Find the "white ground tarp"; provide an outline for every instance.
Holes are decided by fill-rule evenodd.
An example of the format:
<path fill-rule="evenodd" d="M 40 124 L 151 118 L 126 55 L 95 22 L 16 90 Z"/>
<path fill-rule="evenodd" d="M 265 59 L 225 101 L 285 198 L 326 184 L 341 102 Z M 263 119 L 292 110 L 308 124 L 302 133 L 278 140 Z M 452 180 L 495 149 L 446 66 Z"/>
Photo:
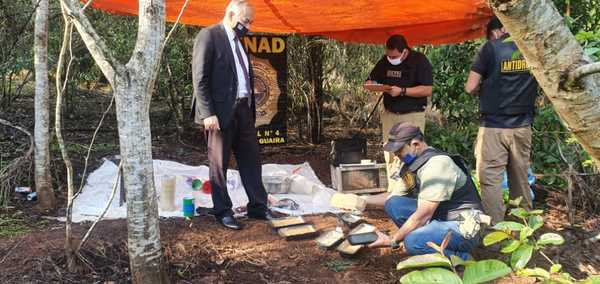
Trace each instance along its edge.
<path fill-rule="evenodd" d="M 337 211 L 329 206 L 329 202 L 334 190 L 324 186 L 308 163 L 297 165 L 291 165 L 269 164 L 263 165 L 263 177 L 298 177 L 294 180 L 301 180 L 291 189 L 297 188 L 284 194 L 273 194 L 274 200 L 288 198 L 294 200 L 300 207 L 296 210 L 283 209 L 274 207 L 270 209 L 291 215 L 302 215 Z M 182 206 L 184 197 L 194 197 L 196 206 L 212 207 L 211 196 L 201 191 L 193 191 L 191 184 L 192 179 L 208 180 L 208 166 L 190 166 L 170 161 L 154 160 L 154 179 L 157 192 L 160 199 L 161 185 L 161 180 L 167 176 L 175 177 L 176 181 L 175 194 L 175 211 L 163 211 L 159 209 L 160 217 L 183 217 Z M 74 202 L 73 211 L 73 222 L 79 222 L 86 220 L 95 220 L 100 215 L 109 199 L 117 174 L 118 166 L 107 159 L 100 167 L 89 175 L 83 191 Z M 246 205 L 248 201 L 238 171 L 229 169 L 227 179 L 228 189 L 234 208 Z M 120 206 L 119 194 L 118 190 L 104 219 L 112 219 L 127 218 L 126 202 Z"/>

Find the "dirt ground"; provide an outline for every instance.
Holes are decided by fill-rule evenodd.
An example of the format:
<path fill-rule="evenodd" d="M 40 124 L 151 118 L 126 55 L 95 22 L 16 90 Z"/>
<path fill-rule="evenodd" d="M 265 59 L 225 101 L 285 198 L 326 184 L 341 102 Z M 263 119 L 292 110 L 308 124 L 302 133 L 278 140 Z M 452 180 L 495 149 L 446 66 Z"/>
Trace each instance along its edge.
<path fill-rule="evenodd" d="M 170 278 L 176 283 L 397 283 L 403 272 L 396 271 L 394 266 L 406 256 L 387 249 L 373 250 L 363 249 L 354 257 L 348 258 L 336 252 L 319 249 L 313 239 L 288 241 L 277 235 L 265 222 L 244 220 L 245 230 L 233 231 L 222 228 L 209 217 L 203 216 L 187 220 L 180 218 L 160 220 L 161 237 Z M 101 221 L 90 242 L 85 246 L 82 254 L 89 262 L 80 273 L 68 273 L 65 269 L 64 246 L 64 224 L 56 222 L 46 223 L 43 227 L 21 236 L 10 238 L 0 238 L 0 278 L 3 283 L 47 283 L 51 282 L 74 283 L 111 282 L 126 283 L 130 280 L 126 245 L 127 237 L 125 220 Z M 565 270 L 577 277 L 584 277 L 591 273 L 596 274 L 600 265 L 600 247 L 582 242 L 590 228 L 566 228 L 562 219 L 567 217 L 555 203 L 555 197 L 549 197 L 549 212 L 545 217 L 550 225 L 543 229 L 549 231 L 560 230 L 567 240 L 567 244 L 547 252 L 549 257 L 563 264 Z M 336 218 L 326 215 L 306 217 L 320 232 L 336 227 Z M 392 224 L 387 221 L 383 212 L 373 211 L 367 214 L 367 221 L 381 229 L 393 229 Z M 480 247 L 473 252 L 476 259 L 497 258 L 507 258 L 489 249 Z M 506 278 L 501 283 L 532 283 L 530 278 Z M 535 256 L 530 266 L 549 267 L 543 258 Z M 75 226 L 76 235 L 82 235 L 91 223 L 82 223 Z"/>
<path fill-rule="evenodd" d="M 169 276 L 175 283 L 397 283 L 403 273 L 395 270 L 396 264 L 405 257 L 388 249 L 374 250 L 364 249 L 352 258 L 343 257 L 338 252 L 319 249 L 313 239 L 290 241 L 283 240 L 264 222 L 244 220 L 246 227 L 243 231 L 230 231 L 218 225 L 209 217 L 196 217 L 190 220 L 180 219 L 163 219 L 160 223 L 161 235 Z M 64 223 L 44 219 L 31 209 L 33 205 L 16 196 L 10 208 L 0 212 L 0 221 L 20 215 L 27 229 L 24 233 L 9 237 L 0 235 L 0 283 L 128 283 L 130 279 L 128 268 L 126 220 L 101 221 L 82 253 L 88 262 L 80 273 L 68 273 L 65 268 L 64 247 Z M 549 257 L 561 263 L 566 271 L 578 278 L 600 273 L 600 244 L 583 242 L 600 229 L 600 217 L 577 212 L 575 225 L 569 225 L 564 193 L 549 189 L 545 200 L 540 200 L 539 205 L 545 209 L 546 231 L 559 231 L 567 241 L 564 245 L 547 251 Z M 205 163 L 206 157 L 201 135 L 197 131 L 189 130 L 182 137 L 184 144 L 179 142 L 167 108 L 153 100 L 152 118 L 153 132 L 153 154 L 155 159 L 166 159 L 194 165 Z M 328 133 L 321 145 L 309 145 L 297 141 L 295 132 L 290 133 L 291 142 L 282 147 L 262 147 L 263 163 L 300 163 L 308 161 L 324 184 L 330 184 L 329 161 L 330 140 L 343 134 L 342 127 L 328 126 Z M 72 109 L 65 120 L 66 138 L 73 153 L 76 172 L 80 173 L 83 166 L 83 154 L 99 117 L 109 98 L 82 94 L 72 99 L 72 104 L 85 107 Z M 114 114 L 110 114 L 98 139 L 90 160 L 90 169 L 96 169 L 102 162 L 102 158 L 118 154 L 118 140 Z M 64 168 L 57 152 L 53 152 L 52 171 L 61 207 L 64 207 Z M 7 114 L 26 127 L 32 129 L 31 110 L 32 102 L 25 98 L 16 109 L 28 110 Z M 381 211 L 371 211 L 366 214 L 367 221 L 381 229 L 393 230 L 393 225 Z M 322 232 L 336 226 L 335 218 L 327 215 L 306 217 Z M 374 130 L 369 133 L 369 152 L 371 157 L 382 160 L 378 147 L 378 132 Z M 480 246 L 472 253 L 476 259 L 497 258 L 506 259 L 506 256 Z M 87 222 L 74 225 L 76 236 L 81 237 L 91 224 Z M 501 283 L 532 283 L 532 278 L 505 278 Z M 549 267 L 546 260 L 536 255 L 529 266 Z M 7 141 L 1 141 L 3 154 L 7 150 Z M 17 136 L 10 139 L 11 143 L 23 141 Z M 64 209 L 58 209 L 55 216 L 64 215 Z M 0 222 L 0 231 L 4 229 L 5 222 Z"/>

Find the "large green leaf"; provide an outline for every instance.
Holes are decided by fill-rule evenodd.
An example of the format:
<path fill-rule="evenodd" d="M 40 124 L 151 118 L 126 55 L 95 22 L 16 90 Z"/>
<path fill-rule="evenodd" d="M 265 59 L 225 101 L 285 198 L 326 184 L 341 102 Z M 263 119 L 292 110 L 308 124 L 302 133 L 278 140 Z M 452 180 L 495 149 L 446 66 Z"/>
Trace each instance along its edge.
<path fill-rule="evenodd" d="M 547 271 L 541 268 L 532 268 L 534 269 L 524 268 L 526 269 L 521 269 L 517 271 L 517 275 L 521 276 L 536 277 L 543 278 L 547 279 L 550 278 L 550 273 Z"/>
<path fill-rule="evenodd" d="M 510 273 L 511 269 L 503 262 L 493 259 L 476 262 L 472 264 L 466 266 L 463 276 L 463 282 L 466 284 L 471 284 L 482 283 L 494 280 L 502 277 Z"/>
<path fill-rule="evenodd" d="M 445 257 L 438 253 L 429 254 L 412 256 L 401 262 L 397 266 L 397 270 L 407 269 L 412 268 L 433 267 L 437 266 L 444 267 L 452 267 L 449 259 Z"/>
<path fill-rule="evenodd" d="M 513 208 L 515 209 L 511 209 L 510 214 L 517 217 L 522 218 L 527 218 L 529 214 L 528 213 L 525 209 L 521 208 Z"/>
<path fill-rule="evenodd" d="M 542 216 L 536 215 L 530 215 L 528 219 L 528 224 L 534 231 L 540 228 L 544 225 L 544 221 Z"/>
<path fill-rule="evenodd" d="M 495 231 L 485 236 L 483 240 L 483 244 L 486 246 L 490 246 L 491 245 L 499 242 L 504 240 L 511 237 L 510 236 L 510 235 L 505 232 L 501 231 Z"/>
<path fill-rule="evenodd" d="M 511 240 L 501 249 L 501 253 L 511 253 L 518 249 L 521 244 L 521 242 L 517 240 Z"/>
<path fill-rule="evenodd" d="M 538 241 L 537 242 L 538 245 L 546 245 L 550 244 L 555 245 L 560 245 L 564 243 L 564 238 L 558 234 L 554 233 L 544 233 L 546 234 L 541 235 Z"/>
<path fill-rule="evenodd" d="M 405 284 L 438 284 L 436 283 L 445 284 L 461 284 L 463 283 L 459 277 L 454 273 L 446 269 L 442 268 L 430 268 L 420 271 L 414 271 L 409 273 L 405 275 L 400 279 L 400 283 Z"/>
<path fill-rule="evenodd" d="M 520 241 L 523 242 L 530 236 L 534 233 L 534 229 L 530 227 L 526 226 L 528 227 L 524 227 L 520 232 Z"/>
<path fill-rule="evenodd" d="M 512 268 L 516 270 L 524 268 L 527 264 L 531 258 L 533 250 L 533 246 L 529 244 L 525 243 L 527 244 L 522 244 L 517 250 L 512 253 L 511 258 L 511 264 Z"/>
<path fill-rule="evenodd" d="M 505 221 L 497 223 L 493 227 L 493 229 L 501 231 L 518 231 L 522 230 L 525 226 L 522 224 L 516 222 L 510 221 Z"/>

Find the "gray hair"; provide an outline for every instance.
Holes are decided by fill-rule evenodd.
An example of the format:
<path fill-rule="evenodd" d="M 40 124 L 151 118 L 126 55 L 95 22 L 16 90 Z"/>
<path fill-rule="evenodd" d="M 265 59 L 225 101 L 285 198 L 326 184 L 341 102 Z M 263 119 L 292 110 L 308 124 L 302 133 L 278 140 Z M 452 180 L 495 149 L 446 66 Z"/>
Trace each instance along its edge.
<path fill-rule="evenodd" d="M 231 0 L 228 5 L 226 9 L 226 16 L 229 12 L 233 12 L 237 15 L 241 13 L 245 14 L 250 11 L 254 11 L 250 3 L 246 0 Z"/>

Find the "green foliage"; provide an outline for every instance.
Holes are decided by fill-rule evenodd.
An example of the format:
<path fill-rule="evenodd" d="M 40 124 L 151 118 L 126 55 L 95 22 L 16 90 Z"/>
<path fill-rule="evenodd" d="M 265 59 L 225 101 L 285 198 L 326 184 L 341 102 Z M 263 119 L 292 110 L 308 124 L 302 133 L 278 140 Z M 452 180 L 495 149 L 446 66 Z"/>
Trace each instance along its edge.
<path fill-rule="evenodd" d="M 551 245 L 561 245 L 565 242 L 564 241 L 563 237 L 555 233 L 548 233 L 541 235 L 537 243 L 538 246 Z"/>
<path fill-rule="evenodd" d="M 522 243 L 511 255 L 510 264 L 511 262 L 511 267 L 516 270 L 520 269 L 525 267 L 531 258 L 533 251 L 534 247 L 531 245 L 527 243 Z"/>
<path fill-rule="evenodd" d="M 511 272 L 511 269 L 503 262 L 496 260 L 491 260 L 475 261 L 471 260 L 465 261 L 454 255 L 449 257 L 444 255 L 444 251 L 448 244 L 452 233 L 448 233 L 440 245 L 429 242 L 428 246 L 438 252 L 430 254 L 412 256 L 398 264 L 397 270 L 416 268 L 427 268 L 420 271 L 414 271 L 403 276 L 400 280 L 401 283 L 408 284 L 431 283 L 482 283 L 503 277 Z M 465 266 L 465 269 L 462 281 L 455 269 L 456 266 Z"/>
<path fill-rule="evenodd" d="M 477 134 L 478 124 L 478 109 L 479 103 L 477 98 L 464 92 L 464 85 L 474 57 L 482 41 L 475 41 L 462 44 L 434 47 L 427 46 L 422 49 L 433 65 L 434 81 L 432 103 L 433 107 L 439 111 L 443 120 L 441 125 L 437 123 L 427 123 L 426 130 L 428 143 L 434 147 L 453 153 L 459 154 L 465 158 L 468 164 L 475 165 L 473 153 L 473 145 Z"/>
<path fill-rule="evenodd" d="M 452 265 L 449 259 L 445 257 L 439 253 L 433 253 L 431 254 L 419 255 L 410 257 L 401 262 L 397 266 L 397 270 L 416 268 L 423 267 L 451 267 Z"/>
<path fill-rule="evenodd" d="M 376 63 L 381 59 L 384 54 L 384 49 L 382 45 L 355 44 L 345 43 L 334 41 L 326 41 L 324 45 L 323 70 L 323 86 L 326 95 L 325 100 L 329 102 L 336 113 L 352 124 L 358 126 L 362 126 L 373 106 L 376 101 L 377 95 L 366 91 L 362 87 Z"/>
<path fill-rule="evenodd" d="M 461 284 L 464 282 L 454 273 L 446 269 L 434 267 L 435 268 L 428 268 L 424 270 L 420 271 L 414 271 L 409 273 L 405 275 L 400 279 L 400 283 L 405 284 L 432 284 L 436 283 L 445 284 Z"/>
<path fill-rule="evenodd" d="M 448 258 L 440 253 L 444 249 L 440 246 L 437 253 L 423 255 L 411 256 L 397 265 L 397 270 L 417 268 L 427 268 L 420 271 L 414 271 L 403 276 L 400 280 L 401 283 L 407 284 L 430 283 L 483 283 L 503 277 L 512 271 L 505 263 L 497 260 L 465 261 L 455 256 Z M 465 267 L 462 280 L 453 268 L 460 265 Z"/>
<path fill-rule="evenodd" d="M 582 30 L 598 30 L 600 27 L 600 0 L 553 0 L 560 13 L 564 15 L 567 24 L 575 35 Z"/>
<path fill-rule="evenodd" d="M 0 237 L 14 237 L 22 235 L 28 233 L 30 229 L 22 218 L 16 218 L 8 216 L 1 216 L 0 221 Z"/>
<path fill-rule="evenodd" d="M 528 211 L 522 208 L 518 207 L 511 210 L 510 214 L 520 219 L 522 223 L 508 221 L 497 223 L 493 228 L 495 231 L 489 234 L 484 237 L 484 245 L 488 246 L 503 241 L 501 252 L 506 254 L 510 254 L 510 264 L 513 270 L 520 276 L 524 276 L 535 277 L 544 281 L 543 283 L 574 283 L 575 280 L 567 273 L 561 273 L 562 265 L 555 263 L 543 253 L 543 249 L 551 245 L 562 245 L 564 241 L 563 237 L 555 233 L 545 233 L 537 237 L 533 234 L 540 228 L 543 227 L 544 222 L 542 216 L 543 210 L 534 210 Z M 541 267 L 527 268 L 527 265 L 535 252 L 543 256 L 551 265 L 549 271 Z M 520 204 L 520 200 L 512 200 L 508 203 L 514 206 Z M 591 278 L 579 283 L 590 283 Z"/>
<path fill-rule="evenodd" d="M 511 236 L 510 235 L 503 231 L 498 231 L 489 234 L 483 239 L 483 243 L 485 246 L 489 246 L 509 238 Z"/>
<path fill-rule="evenodd" d="M 495 230 L 507 232 L 508 235 L 511 231 L 521 231 L 525 226 L 522 224 L 516 222 L 510 221 L 504 221 L 496 224 L 491 228 L 495 229 Z"/>
<path fill-rule="evenodd" d="M 532 145 L 532 149 L 533 157 L 531 166 L 534 172 L 539 173 L 545 173 L 544 177 L 540 179 L 540 182 L 545 185 L 558 188 L 566 188 L 567 182 L 560 175 L 568 170 L 568 164 L 564 161 L 560 155 L 561 151 L 569 164 L 579 165 L 580 171 L 585 172 L 592 172 L 596 169 L 591 165 L 584 165 L 585 161 L 591 159 L 590 157 L 576 141 L 573 136 L 563 124 L 559 117 L 551 105 L 545 104 L 538 108 L 533 126 Z"/>
<path fill-rule="evenodd" d="M 455 45 L 451 45 L 435 47 L 424 47 L 422 50 L 427 56 L 432 63 L 434 76 L 434 84 L 432 102 L 442 113 L 449 125 L 458 125 L 463 127 L 472 123 L 477 122 L 478 112 L 478 99 L 464 92 L 464 85 L 474 57 L 482 42 L 476 41 Z"/>
<path fill-rule="evenodd" d="M 10 238 L 20 236 L 26 234 L 31 231 L 31 228 L 42 229 L 48 225 L 48 220 L 43 220 L 32 223 L 21 211 L 16 211 L 18 212 L 0 214 L 0 237 L 6 237 Z"/>
<path fill-rule="evenodd" d="M 510 209 L 510 215 L 514 216 L 521 220 L 521 223 L 510 221 L 499 222 L 493 228 L 495 231 L 489 234 L 484 237 L 484 245 L 488 246 L 495 243 L 502 241 L 504 242 L 501 251 L 503 253 L 511 253 L 510 261 L 511 267 L 517 271 L 526 267 L 532 256 L 534 251 L 542 249 L 547 245 L 558 245 L 563 243 L 559 240 L 565 241 L 559 235 L 552 233 L 548 233 L 544 234 L 537 240 L 533 237 L 535 232 L 543 226 L 543 219 L 540 215 L 544 212 L 541 210 L 534 210 L 528 211 L 520 207 Z M 514 206 L 520 204 L 520 200 L 512 200 L 508 203 Z"/>
<path fill-rule="evenodd" d="M 310 39 L 306 37 L 295 35 L 291 35 L 287 40 L 288 77 L 288 109 L 290 125 L 297 125 L 300 135 L 309 131 L 304 130 L 300 130 L 301 128 L 308 129 L 306 115 L 307 112 L 306 107 L 308 99 L 312 93 L 312 87 L 309 80 L 310 74 L 310 56 L 309 43 Z"/>
<path fill-rule="evenodd" d="M 516 240 L 512 239 L 508 241 L 501 250 L 502 253 L 511 253 L 518 249 L 521 245 L 523 243 L 519 240 Z"/>
<path fill-rule="evenodd" d="M 550 278 L 550 273 L 547 271 L 541 268 L 535 268 L 531 269 L 527 268 L 525 269 L 521 269 L 517 274 L 521 276 L 537 277 L 544 278 Z"/>
<path fill-rule="evenodd" d="M 512 272 L 510 268 L 504 263 L 498 260 L 490 259 L 492 260 L 482 260 L 466 266 L 464 271 L 463 278 L 463 282 L 466 284 L 485 283 L 505 276 Z"/>
<path fill-rule="evenodd" d="M 567 273 L 561 272 L 562 266 L 546 257 L 542 250 L 548 246 L 564 244 L 564 239 L 556 233 L 546 233 L 536 236 L 535 232 L 544 226 L 543 210 L 526 210 L 520 207 L 522 199 L 518 198 L 507 203 L 512 206 L 517 207 L 510 210 L 510 214 L 520 220 L 520 222 L 510 221 L 499 222 L 493 227 L 494 231 L 484 237 L 483 242 L 485 246 L 501 243 L 501 253 L 510 254 L 509 262 L 510 267 L 499 260 L 463 261 L 456 257 L 450 257 L 447 262 L 443 253 L 447 239 L 440 246 L 429 244 L 437 253 L 421 256 L 413 256 L 399 263 L 396 269 L 403 269 L 423 267 L 430 267 L 424 270 L 412 272 L 401 278 L 401 283 L 438 283 L 438 279 L 448 279 L 448 281 L 462 281 L 457 283 L 482 283 L 503 277 L 513 271 L 522 276 L 529 276 L 538 278 L 548 283 L 574 283 L 574 279 Z M 549 261 L 551 266 L 549 271 L 539 267 L 531 268 L 526 268 L 534 253 L 538 253 L 542 255 Z M 454 267 L 459 265 L 465 266 L 465 271 L 461 280 L 456 273 Z M 592 283 L 591 278 L 580 283 Z M 434 265 L 438 268 L 430 268 Z"/>
<path fill-rule="evenodd" d="M 600 29 L 595 31 L 581 31 L 576 34 L 576 38 L 582 45 L 586 54 L 591 57 L 592 60 L 596 61 L 600 60 Z"/>
<path fill-rule="evenodd" d="M 34 61 L 33 54 L 35 1 L 19 0 L 0 0 L 0 113 L 4 109 L 8 109 L 12 104 L 16 98 L 20 96 L 23 90 L 23 86 L 34 79 L 33 67 Z M 57 43 L 60 37 L 58 33 L 60 26 L 49 24 L 48 60 L 50 65 L 54 63 L 58 52 Z M 55 17 L 58 2 L 50 1 L 50 18 Z"/>
<path fill-rule="evenodd" d="M 530 227 L 534 230 L 536 230 L 542 227 L 544 223 L 543 218 L 542 216 L 537 215 L 533 215 L 528 217 L 528 222 Z"/>

